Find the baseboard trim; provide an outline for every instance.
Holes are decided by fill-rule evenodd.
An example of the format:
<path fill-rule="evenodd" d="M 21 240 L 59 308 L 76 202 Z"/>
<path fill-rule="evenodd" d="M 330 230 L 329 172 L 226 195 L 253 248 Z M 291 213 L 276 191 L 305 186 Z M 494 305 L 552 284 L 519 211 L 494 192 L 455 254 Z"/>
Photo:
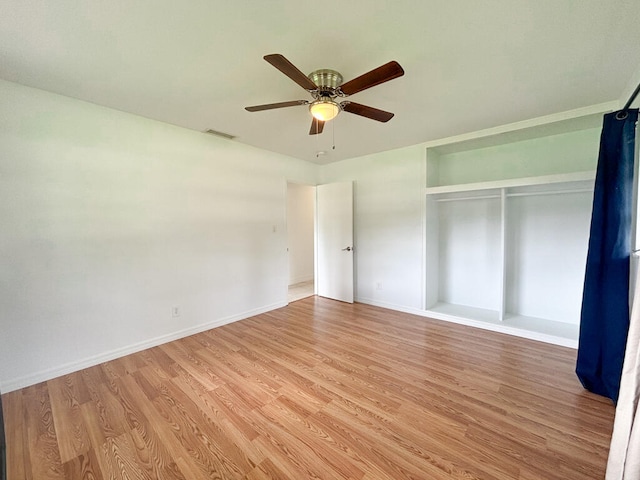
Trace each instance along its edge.
<path fill-rule="evenodd" d="M 87 368 L 134 353 L 209 330 L 286 306 L 287 302 L 278 302 L 273 304 L 230 316 L 161 336 L 145 341 L 86 358 L 76 362 L 72 362 L 28 375 L 2 382 L 1 389 L 4 394 L 80 370 Z"/>
<path fill-rule="evenodd" d="M 361 297 L 356 299 L 357 302 L 388 309 L 416 315 L 429 318 L 496 332 L 556 345 L 576 349 L 578 348 L 578 341 L 575 340 L 509 326 L 489 323 L 478 320 L 469 319 L 427 310 L 396 305 Z"/>

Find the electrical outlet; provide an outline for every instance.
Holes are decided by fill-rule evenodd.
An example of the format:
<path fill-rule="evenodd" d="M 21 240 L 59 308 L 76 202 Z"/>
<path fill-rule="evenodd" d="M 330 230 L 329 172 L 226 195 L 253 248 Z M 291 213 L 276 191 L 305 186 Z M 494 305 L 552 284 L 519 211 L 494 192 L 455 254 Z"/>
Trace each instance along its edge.
<path fill-rule="evenodd" d="M 172 317 L 179 317 L 180 315 L 180 307 L 178 306 L 173 306 L 171 311 L 172 313 Z"/>
<path fill-rule="evenodd" d="M 382 290 L 382 282 L 377 282 L 376 285 L 376 290 L 378 290 L 378 291 Z"/>

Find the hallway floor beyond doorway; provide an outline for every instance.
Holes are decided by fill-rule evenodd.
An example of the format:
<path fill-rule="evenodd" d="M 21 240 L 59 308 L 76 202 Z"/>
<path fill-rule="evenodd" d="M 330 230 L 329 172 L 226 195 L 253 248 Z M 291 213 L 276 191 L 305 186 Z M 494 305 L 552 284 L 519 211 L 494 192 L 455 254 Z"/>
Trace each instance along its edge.
<path fill-rule="evenodd" d="M 288 302 L 290 303 L 314 295 L 314 280 L 303 282 L 290 285 L 288 289 Z"/>

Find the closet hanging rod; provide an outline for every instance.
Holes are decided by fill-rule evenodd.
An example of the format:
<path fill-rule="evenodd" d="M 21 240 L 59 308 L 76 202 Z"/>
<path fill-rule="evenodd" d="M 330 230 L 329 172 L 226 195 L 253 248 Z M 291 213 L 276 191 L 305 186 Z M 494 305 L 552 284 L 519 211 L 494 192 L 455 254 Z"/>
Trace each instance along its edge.
<path fill-rule="evenodd" d="M 485 195 L 483 196 L 476 196 L 460 197 L 444 198 L 440 198 L 436 199 L 436 202 L 444 202 L 465 201 L 471 200 L 490 199 L 494 199 L 501 198 L 501 196 L 499 195 Z"/>
<path fill-rule="evenodd" d="M 566 194 L 575 193 L 593 193 L 593 188 L 586 188 L 584 189 L 568 189 L 544 191 L 520 192 L 506 193 L 506 197 L 520 197 L 548 195 Z M 465 201 L 474 200 L 495 199 L 502 198 L 498 193 L 493 195 L 459 197 L 441 198 L 436 199 L 436 202 L 446 202 Z"/>
<path fill-rule="evenodd" d="M 507 193 L 507 197 L 523 197 L 530 196 L 553 195 L 561 194 L 582 193 L 592 193 L 593 189 L 584 188 L 586 189 L 568 189 L 548 191 L 527 192 L 523 192 Z"/>

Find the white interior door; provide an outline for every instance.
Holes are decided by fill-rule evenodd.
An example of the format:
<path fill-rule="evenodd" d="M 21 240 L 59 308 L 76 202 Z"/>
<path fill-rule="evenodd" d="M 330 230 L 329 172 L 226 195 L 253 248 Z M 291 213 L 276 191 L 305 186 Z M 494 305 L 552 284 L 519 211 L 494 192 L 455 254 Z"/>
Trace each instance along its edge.
<path fill-rule="evenodd" d="M 354 286 L 353 267 L 354 263 L 353 250 L 353 182 L 336 183 L 317 186 L 317 256 L 316 281 L 317 295 L 353 304 L 354 292 Z"/>

